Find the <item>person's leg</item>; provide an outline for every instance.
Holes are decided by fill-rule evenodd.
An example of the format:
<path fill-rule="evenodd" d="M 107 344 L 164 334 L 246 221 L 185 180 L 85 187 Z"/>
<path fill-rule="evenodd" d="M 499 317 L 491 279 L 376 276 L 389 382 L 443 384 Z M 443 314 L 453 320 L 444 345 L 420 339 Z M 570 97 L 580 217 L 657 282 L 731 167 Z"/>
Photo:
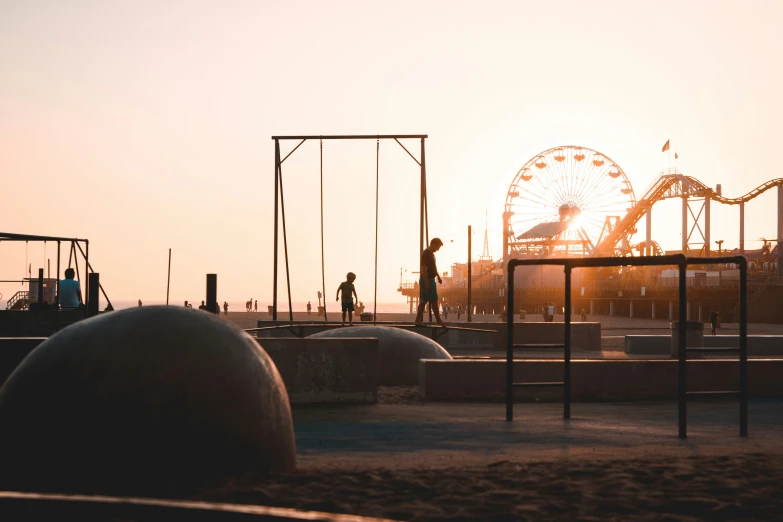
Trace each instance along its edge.
<path fill-rule="evenodd" d="M 414 322 L 419 323 L 423 322 L 423 315 L 427 302 L 421 298 L 417 307 L 417 312 L 416 317 Z"/>
<path fill-rule="evenodd" d="M 350 310 L 348 311 L 349 325 L 352 326 L 353 316 L 353 312 Z"/>
<path fill-rule="evenodd" d="M 346 312 L 344 309 L 342 312 L 342 324 L 344 327 L 345 323 L 346 316 Z"/>
<path fill-rule="evenodd" d="M 432 308 L 436 321 L 439 325 L 444 325 L 444 324 L 440 316 L 439 308 L 437 305 L 437 301 L 432 301 Z"/>

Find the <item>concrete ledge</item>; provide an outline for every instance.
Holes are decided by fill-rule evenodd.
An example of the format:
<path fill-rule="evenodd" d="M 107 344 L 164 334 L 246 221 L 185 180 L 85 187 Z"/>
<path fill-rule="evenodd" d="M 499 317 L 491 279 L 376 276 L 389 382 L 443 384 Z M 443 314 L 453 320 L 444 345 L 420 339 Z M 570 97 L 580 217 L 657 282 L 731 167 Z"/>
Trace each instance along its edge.
<path fill-rule="evenodd" d="M 572 382 L 571 401 L 623 401 L 665 399 L 677 399 L 677 360 L 627 360 L 577 360 L 571 362 Z M 463 360 L 450 361 L 424 360 L 420 361 L 420 396 L 427 400 L 502 400 L 505 395 L 505 372 L 506 364 L 504 360 Z M 719 391 L 739 389 L 739 362 L 730 360 L 697 360 L 688 362 L 688 391 Z M 783 397 L 783 359 L 755 359 L 748 361 L 749 394 L 754 397 Z M 563 381 L 563 362 L 547 360 L 516 360 L 514 364 L 514 382 L 542 382 Z M 562 388 L 521 388 L 514 391 L 518 401 L 562 401 Z"/>
<path fill-rule="evenodd" d="M 670 343 L 671 339 L 669 335 L 626 335 L 625 340 L 625 353 L 640 355 L 669 355 L 671 351 Z M 783 356 L 783 336 L 767 335 L 748 335 L 748 356 Z M 739 347 L 739 335 L 726 335 L 712 336 L 704 335 L 703 340 L 703 347 Z"/>
<path fill-rule="evenodd" d="M 447 350 L 465 348 L 476 349 L 499 350 L 505 351 L 507 324 L 499 322 L 447 322 L 448 325 L 490 330 L 495 330 L 496 334 L 451 330 L 434 340 Z M 529 343 L 557 344 L 564 342 L 564 322 L 546 323 L 542 322 L 514 323 L 514 341 L 518 344 Z M 601 324 L 596 322 L 573 322 L 571 326 L 573 350 L 601 352 Z M 294 325 L 291 329 L 283 328 L 254 332 L 260 338 L 290 337 L 299 334 L 299 328 Z M 334 326 L 317 326 L 303 329 L 305 336 L 336 328 Z M 282 322 L 259 320 L 256 325 L 260 328 L 286 324 Z M 432 330 L 412 327 L 407 329 L 430 338 Z"/>
<path fill-rule="evenodd" d="M 372 403 L 376 401 L 379 382 L 379 355 L 378 340 L 373 338 L 331 339 L 279 338 L 257 340 L 274 362 L 284 382 L 291 402 L 296 403 L 355 402 L 364 403 Z"/>

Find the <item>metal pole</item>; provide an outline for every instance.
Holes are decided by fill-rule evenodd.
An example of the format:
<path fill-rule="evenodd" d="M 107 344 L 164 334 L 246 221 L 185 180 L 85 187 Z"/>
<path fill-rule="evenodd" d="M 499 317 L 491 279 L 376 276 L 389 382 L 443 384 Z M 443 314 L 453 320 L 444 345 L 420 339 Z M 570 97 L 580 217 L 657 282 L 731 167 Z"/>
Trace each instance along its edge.
<path fill-rule="evenodd" d="M 275 139 L 275 176 L 274 191 L 275 195 L 274 208 L 274 223 L 273 256 L 273 292 L 272 315 L 272 320 L 277 322 L 278 282 L 278 211 L 279 177 L 278 173 L 280 157 L 280 151 L 279 140 Z"/>
<path fill-rule="evenodd" d="M 86 279 L 85 286 L 86 284 L 85 293 L 85 297 L 87 301 L 85 304 L 88 309 L 90 305 L 89 298 L 90 294 L 89 267 L 89 241 L 85 239 L 85 251 L 84 255 L 85 259 L 85 271 Z"/>
<path fill-rule="evenodd" d="M 282 169 L 281 163 L 278 165 L 279 183 L 280 205 L 282 225 L 284 251 L 286 274 L 287 291 L 289 310 L 289 320 L 293 322 L 292 302 L 291 295 L 290 279 L 289 260 L 287 246 L 287 234 L 285 214 Z"/>
<path fill-rule="evenodd" d="M 740 274 L 739 288 L 740 296 L 740 323 L 739 327 L 740 339 L 740 431 L 740 436 L 748 436 L 748 392 L 747 369 L 747 264 L 746 260 L 743 258 L 739 260 Z"/>
<path fill-rule="evenodd" d="M 682 242 L 681 240 L 682 254 L 687 256 L 688 242 L 688 221 L 687 217 L 688 211 L 688 201 L 687 196 L 682 196 Z"/>
<path fill-rule="evenodd" d="M 60 274 L 61 252 L 61 243 L 58 239 L 57 244 L 57 263 L 56 268 L 57 272 L 56 277 L 56 297 L 55 310 L 56 324 L 55 328 L 58 329 L 59 327 L 59 304 Z"/>
<path fill-rule="evenodd" d="M 652 222 L 651 217 L 652 203 L 647 210 L 646 215 L 646 232 L 645 251 L 645 255 L 649 256 L 653 254 L 652 244 L 652 236 L 651 232 Z"/>
<path fill-rule="evenodd" d="M 425 240 L 426 244 L 429 244 L 428 221 L 428 203 L 426 171 L 425 146 L 425 139 L 421 137 L 421 166 L 422 176 L 424 220 L 425 236 Z"/>
<path fill-rule="evenodd" d="M 38 292 L 37 301 L 39 305 L 43 303 L 43 296 L 44 274 L 44 269 L 39 267 L 38 274 Z"/>
<path fill-rule="evenodd" d="M 216 293 L 217 291 L 217 274 L 206 274 L 206 302 L 207 310 L 215 315 L 218 309 Z"/>
<path fill-rule="evenodd" d="M 90 292 L 88 301 L 87 316 L 90 317 L 97 316 L 99 312 L 99 289 L 100 285 L 99 280 L 99 273 L 88 273 L 89 288 Z"/>
<path fill-rule="evenodd" d="M 167 290 L 166 305 L 169 305 L 169 301 L 170 281 L 171 259 L 171 248 L 169 248 L 168 265 L 167 287 Z"/>
<path fill-rule="evenodd" d="M 710 252 L 711 248 L 710 227 L 711 218 L 710 215 L 710 197 L 705 195 L 704 204 L 704 214 L 705 226 L 704 233 L 705 251 L 704 255 L 707 257 L 711 256 Z"/>
<path fill-rule="evenodd" d="M 420 243 L 419 254 L 420 256 L 425 247 L 424 238 L 424 206 L 425 190 L 424 188 L 425 170 L 424 158 L 422 157 L 420 169 Z M 421 143 L 421 150 L 424 151 L 424 141 L 422 138 Z"/>
<path fill-rule="evenodd" d="M 745 251 L 744 246 L 744 202 L 739 203 L 739 246 L 740 254 L 744 254 Z"/>
<path fill-rule="evenodd" d="M 783 275 L 783 245 L 781 242 L 783 239 L 783 186 L 778 186 L 777 219 L 777 239 L 776 243 L 777 247 L 777 268 L 776 275 Z"/>
<path fill-rule="evenodd" d="M 506 339 L 507 343 L 506 364 L 506 421 L 509 422 L 513 421 L 513 334 L 514 286 L 514 273 L 515 267 L 509 262 L 507 270 L 508 276 L 507 282 L 508 286 L 507 309 L 507 334 Z"/>
<path fill-rule="evenodd" d="M 568 263 L 564 268 L 565 272 L 565 309 L 564 320 L 565 324 L 564 341 L 564 401 L 563 405 L 564 411 L 563 413 L 564 419 L 570 419 L 571 393 L 571 374 L 570 370 L 571 356 L 571 281 L 572 271 L 571 267 Z"/>
<path fill-rule="evenodd" d="M 468 225 L 468 249 L 467 272 L 467 322 L 472 322 L 472 226 Z"/>
<path fill-rule="evenodd" d="M 687 382 L 686 342 L 687 326 L 686 308 L 687 298 L 687 266 L 686 261 L 684 258 L 679 261 L 679 301 L 678 346 L 678 395 L 679 417 L 679 438 L 687 438 L 687 417 L 686 404 Z"/>

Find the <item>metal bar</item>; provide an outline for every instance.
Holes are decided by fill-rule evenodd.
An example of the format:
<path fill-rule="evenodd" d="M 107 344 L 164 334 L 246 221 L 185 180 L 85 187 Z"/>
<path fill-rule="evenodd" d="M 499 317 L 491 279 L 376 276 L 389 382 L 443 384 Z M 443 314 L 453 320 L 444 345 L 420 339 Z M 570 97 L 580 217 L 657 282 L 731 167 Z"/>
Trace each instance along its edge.
<path fill-rule="evenodd" d="M 293 322 L 292 301 L 291 294 L 290 277 L 289 260 L 287 246 L 287 231 L 285 214 L 282 169 L 282 165 L 278 165 L 280 200 L 281 219 L 282 223 L 283 239 L 286 274 L 287 291 L 289 310 L 289 320 Z"/>
<path fill-rule="evenodd" d="M 85 248 L 84 254 L 85 262 L 85 306 L 89 309 L 90 305 L 89 296 L 91 295 L 90 291 L 89 266 L 89 241 L 85 241 Z"/>
<path fill-rule="evenodd" d="M 303 140 L 312 139 L 335 140 L 369 139 L 423 139 L 429 136 L 425 134 L 414 134 L 412 135 L 322 135 L 286 136 L 272 136 L 271 139 L 276 140 Z"/>
<path fill-rule="evenodd" d="M 90 293 L 88 300 L 87 315 L 89 317 L 97 316 L 99 312 L 99 289 L 100 285 L 99 278 L 99 273 L 92 272 L 88 274 Z"/>
<path fill-rule="evenodd" d="M 275 143 L 275 177 L 274 192 L 275 196 L 274 209 L 274 228 L 273 251 L 273 289 L 272 320 L 277 320 L 278 286 L 278 218 L 279 180 L 278 170 L 280 165 L 280 149 L 279 142 L 276 138 Z"/>
<path fill-rule="evenodd" d="M 206 274 L 206 302 L 207 310 L 212 313 L 216 313 L 217 307 L 217 298 L 216 294 L 217 290 L 217 274 Z"/>
<path fill-rule="evenodd" d="M 43 303 L 43 296 L 44 274 L 44 268 L 39 268 L 38 273 L 38 297 L 37 301 L 39 305 Z"/>
<path fill-rule="evenodd" d="M 168 265 L 167 285 L 166 304 L 167 305 L 169 305 L 169 299 L 170 283 L 171 261 L 171 248 L 169 248 Z"/>
<path fill-rule="evenodd" d="M 60 271 L 61 257 L 61 242 L 59 239 L 57 242 L 57 262 L 56 289 L 55 316 L 56 324 L 55 328 L 59 330 L 59 314 L 60 306 L 59 308 L 60 288 L 60 279 L 61 275 Z"/>
<path fill-rule="evenodd" d="M 686 349 L 689 352 L 712 353 L 734 353 L 738 354 L 740 350 L 739 348 L 731 347 L 691 347 Z"/>
<path fill-rule="evenodd" d="M 563 387 L 565 382 L 531 382 L 529 383 L 513 383 L 513 387 Z"/>
<path fill-rule="evenodd" d="M 421 165 L 422 177 L 423 193 L 424 215 L 425 239 L 427 246 L 430 242 L 428 227 L 428 205 L 427 182 L 426 171 L 425 148 L 425 142 L 424 138 L 421 138 Z"/>
<path fill-rule="evenodd" d="M 102 284 L 101 283 L 99 287 L 103 295 L 107 302 L 107 305 L 113 309 L 111 302 L 102 286 Z M 84 256 L 85 254 L 86 253 L 82 249 L 79 243 L 75 243 L 75 245 Z M 87 263 L 87 272 L 88 274 L 90 270 L 94 272 L 94 270 L 91 265 L 92 264 Z M 75 248 L 74 251 L 75 253 Z"/>
<path fill-rule="evenodd" d="M 691 396 L 739 396 L 741 392 L 737 391 L 690 391 L 685 394 Z"/>
<path fill-rule="evenodd" d="M 687 311 L 687 279 L 686 281 L 687 267 L 686 260 L 683 259 L 679 264 L 679 295 L 678 366 L 678 406 L 679 438 L 687 438 L 687 406 L 686 402 L 687 378 L 686 345 L 687 325 L 687 319 L 686 315 Z"/>
<path fill-rule="evenodd" d="M 565 325 L 564 338 L 565 351 L 564 352 L 564 394 L 563 415 L 565 419 L 570 419 L 571 397 L 571 370 L 570 366 L 571 352 L 571 296 L 572 270 L 570 264 L 564 267 L 565 273 L 565 312 L 564 321 Z"/>
<path fill-rule="evenodd" d="M 296 145 L 293 150 L 290 151 L 289 154 L 284 157 L 280 162 L 280 165 L 299 148 L 306 140 L 307 139 L 302 139 L 299 144 Z"/>
<path fill-rule="evenodd" d="M 507 342 L 506 365 L 506 421 L 510 423 L 513 419 L 513 337 L 514 283 L 514 274 L 515 268 L 512 260 L 510 261 L 507 269 L 508 277 L 507 284 L 508 291 L 506 317 L 507 315 Z"/>
<path fill-rule="evenodd" d="M 393 139 L 408 153 L 408 154 L 420 167 L 421 165 L 421 164 L 403 144 L 396 138 Z"/>
<path fill-rule="evenodd" d="M 745 249 L 744 248 L 744 202 L 739 203 L 739 248 L 740 254 L 744 254 Z"/>
<path fill-rule="evenodd" d="M 0 232 L 0 240 L 5 241 L 53 241 L 86 241 L 82 238 L 73 238 L 50 236 L 45 236 L 25 234 L 11 233 Z"/>
<path fill-rule="evenodd" d="M 513 347 L 515 349 L 547 349 L 551 348 L 560 349 L 564 349 L 566 345 L 562 344 L 514 344 Z"/>
<path fill-rule="evenodd" d="M 467 271 L 467 322 L 472 322 L 471 314 L 472 304 L 472 226 L 468 224 L 468 248 Z"/>
<path fill-rule="evenodd" d="M 679 266 L 682 261 L 688 264 L 703 264 L 704 260 L 700 258 L 686 258 L 680 254 L 673 255 L 642 257 L 619 257 L 571 258 L 513 259 L 509 261 L 509 266 L 536 266 L 540 265 L 561 266 L 569 265 L 574 268 L 579 267 L 610 267 L 633 266 L 663 266 L 670 265 Z M 716 263 L 742 263 L 743 256 L 721 256 L 711 258 L 710 261 Z"/>
<path fill-rule="evenodd" d="M 689 211 L 687 195 L 682 195 L 682 215 L 681 246 L 683 255 L 687 255 L 688 235 L 688 209 Z"/>
<path fill-rule="evenodd" d="M 747 260 L 743 257 L 743 262 L 739 263 L 740 273 L 739 289 L 740 295 L 740 340 L 740 424 L 740 436 L 748 436 L 748 391 L 747 368 L 747 306 L 748 302 L 747 297 Z"/>

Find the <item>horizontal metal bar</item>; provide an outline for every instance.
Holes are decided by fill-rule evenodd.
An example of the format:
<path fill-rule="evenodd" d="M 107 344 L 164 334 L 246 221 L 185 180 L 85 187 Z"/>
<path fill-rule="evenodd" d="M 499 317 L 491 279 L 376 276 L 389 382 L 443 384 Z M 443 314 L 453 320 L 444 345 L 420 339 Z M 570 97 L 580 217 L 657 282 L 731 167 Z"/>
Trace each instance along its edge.
<path fill-rule="evenodd" d="M 687 257 L 686 261 L 688 265 L 699 264 L 709 264 L 732 263 L 742 264 L 743 263 L 747 263 L 747 259 L 743 256 L 721 256 L 717 257 Z"/>
<path fill-rule="evenodd" d="M 702 258 L 685 257 L 680 254 L 657 256 L 627 257 L 564 258 L 516 259 L 509 260 L 508 266 L 512 268 L 519 266 L 536 266 L 543 265 L 568 266 L 573 268 L 584 267 L 642 266 L 678 265 L 682 262 L 688 265 L 699 264 L 728 263 L 736 263 L 742 266 L 747 266 L 747 259 L 742 256 L 729 256 Z"/>
<path fill-rule="evenodd" d="M 686 392 L 686 395 L 691 396 L 739 396 L 741 392 L 737 391 L 693 391 L 691 392 Z"/>
<path fill-rule="evenodd" d="M 414 134 L 412 135 L 324 135 L 294 136 L 272 136 L 272 140 L 305 140 L 309 139 L 338 140 L 371 139 L 415 139 L 428 138 L 428 135 L 424 134 Z"/>
<path fill-rule="evenodd" d="M 560 344 L 517 344 L 513 345 L 513 349 L 534 349 L 538 348 L 542 349 L 547 348 L 557 348 L 564 349 L 566 345 Z"/>
<path fill-rule="evenodd" d="M 740 348 L 736 347 L 687 347 L 686 350 L 690 352 L 717 353 L 735 353 L 735 354 L 740 352 Z"/>
<path fill-rule="evenodd" d="M 563 387 L 565 382 L 532 382 L 530 383 L 513 383 L 512 387 Z"/>
<path fill-rule="evenodd" d="M 0 232 L 0 241 L 62 241 L 64 242 L 69 241 L 84 242 L 88 241 L 87 239 L 58 237 L 52 236 L 44 236 L 25 234 L 7 233 Z"/>

